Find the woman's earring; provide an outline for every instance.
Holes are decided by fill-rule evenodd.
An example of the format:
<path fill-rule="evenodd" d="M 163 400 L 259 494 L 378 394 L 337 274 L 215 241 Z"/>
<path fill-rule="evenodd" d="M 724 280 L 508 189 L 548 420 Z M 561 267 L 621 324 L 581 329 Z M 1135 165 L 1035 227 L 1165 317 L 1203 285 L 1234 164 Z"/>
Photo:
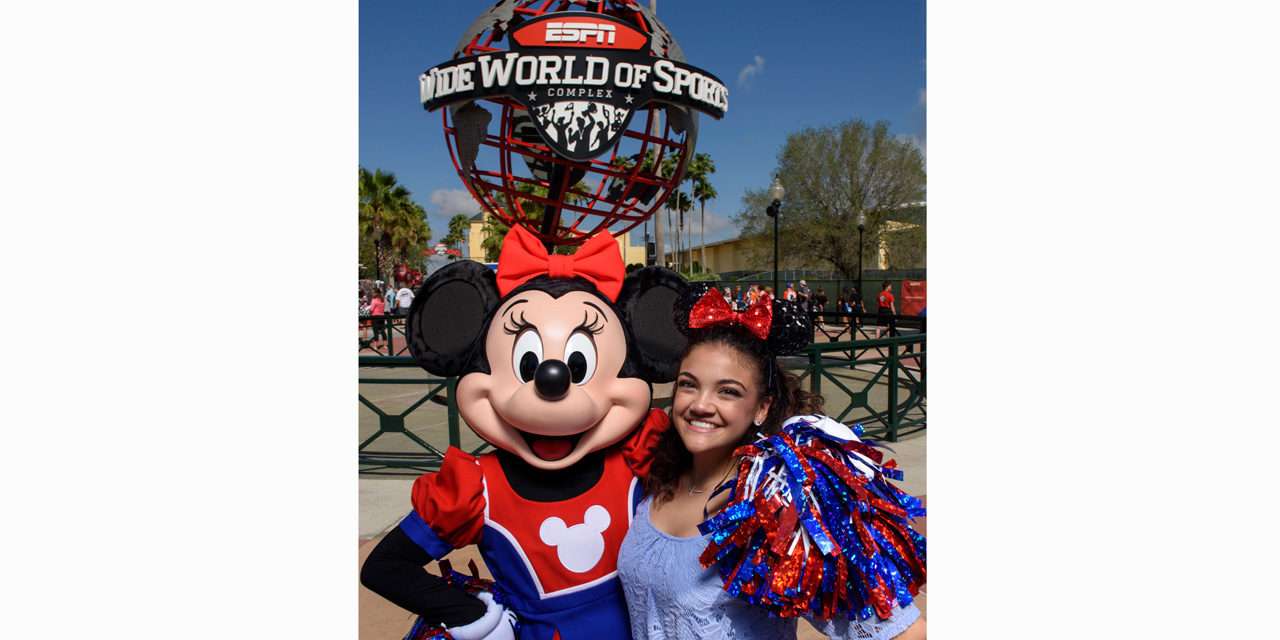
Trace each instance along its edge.
<path fill-rule="evenodd" d="M 762 425 L 763 420 L 758 419 L 753 421 L 754 426 L 758 427 Z"/>

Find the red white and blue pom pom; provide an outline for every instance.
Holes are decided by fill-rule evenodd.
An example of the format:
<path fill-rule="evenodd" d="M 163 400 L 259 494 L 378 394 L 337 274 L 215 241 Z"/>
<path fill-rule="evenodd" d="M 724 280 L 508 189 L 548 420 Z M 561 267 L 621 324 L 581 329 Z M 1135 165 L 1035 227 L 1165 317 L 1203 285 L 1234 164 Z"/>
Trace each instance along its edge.
<path fill-rule="evenodd" d="M 453 569 L 451 563 L 447 560 L 440 560 L 439 564 L 441 572 L 441 576 L 450 586 L 462 589 L 473 596 L 484 591 L 494 593 L 495 600 L 503 601 L 493 582 L 479 577 L 479 572 L 474 560 L 470 560 L 468 564 L 470 575 L 463 574 Z M 453 640 L 446 628 L 436 623 L 428 623 L 425 618 L 419 616 L 403 640 Z"/>
<path fill-rule="evenodd" d="M 926 515 L 920 501 L 887 482 L 903 478 L 894 461 L 882 462 L 882 452 L 855 437 L 863 432 L 858 424 L 853 430 L 825 416 L 800 416 L 789 419 L 778 433 L 735 451 L 743 460 L 724 510 L 698 527 L 711 541 L 701 557 L 703 567 L 717 566 L 727 592 L 784 617 L 806 615 L 826 619 L 839 615 L 865 621 L 873 614 L 888 620 L 895 605 L 906 607 L 925 582 L 925 538 L 909 526 L 912 519 Z"/>

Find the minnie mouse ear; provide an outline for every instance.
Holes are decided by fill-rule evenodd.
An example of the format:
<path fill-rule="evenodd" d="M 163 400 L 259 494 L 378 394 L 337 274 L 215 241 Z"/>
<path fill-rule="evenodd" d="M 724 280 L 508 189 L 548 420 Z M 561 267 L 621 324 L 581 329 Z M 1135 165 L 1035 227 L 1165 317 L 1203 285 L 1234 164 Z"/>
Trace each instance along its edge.
<path fill-rule="evenodd" d="M 461 261 L 443 267 L 426 280 L 415 295 L 406 324 L 406 333 L 411 354 L 424 369 L 433 374 L 443 376 L 454 376 L 485 369 L 483 358 L 479 358 L 476 347 L 489 316 L 499 300 L 494 274 L 486 266 L 470 261 Z"/>
<path fill-rule="evenodd" d="M 624 281 L 616 305 L 632 333 L 632 353 L 624 367 L 625 377 L 635 375 L 651 382 L 668 382 L 674 379 L 680 356 L 687 344 L 687 338 L 675 321 L 674 309 L 690 286 L 678 273 L 661 267 L 647 267 L 631 273 Z"/>
<path fill-rule="evenodd" d="M 776 355 L 789 355 L 801 350 L 811 342 L 813 337 L 813 330 L 811 318 L 798 303 L 791 301 L 774 299 L 773 304 L 773 316 L 768 341 L 769 348 Z"/>

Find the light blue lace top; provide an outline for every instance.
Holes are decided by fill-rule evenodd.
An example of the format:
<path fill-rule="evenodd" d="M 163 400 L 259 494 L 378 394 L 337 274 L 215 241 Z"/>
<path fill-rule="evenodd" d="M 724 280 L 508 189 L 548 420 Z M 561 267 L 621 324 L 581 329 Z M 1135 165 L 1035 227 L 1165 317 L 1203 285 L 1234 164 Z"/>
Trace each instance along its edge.
<path fill-rule="evenodd" d="M 727 639 L 752 640 L 795 640 L 797 633 L 797 620 L 769 617 L 767 612 L 726 594 L 715 568 L 703 570 L 698 560 L 707 543 L 703 536 L 675 537 L 658 530 L 650 521 L 650 498 L 645 498 L 640 505 L 619 552 L 618 571 L 625 592 L 633 636 L 637 640 L 706 640 Z M 813 626 L 831 638 L 887 640 L 905 631 L 920 615 L 916 607 L 911 605 L 904 609 L 895 609 L 893 617 L 886 621 L 851 622 L 847 620 L 815 621 Z"/>

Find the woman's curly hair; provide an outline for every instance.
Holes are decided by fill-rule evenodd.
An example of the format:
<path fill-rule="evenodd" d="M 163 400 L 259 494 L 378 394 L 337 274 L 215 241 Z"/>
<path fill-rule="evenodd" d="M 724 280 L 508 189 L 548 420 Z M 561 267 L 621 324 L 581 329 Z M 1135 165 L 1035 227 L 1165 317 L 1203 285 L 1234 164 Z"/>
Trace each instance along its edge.
<path fill-rule="evenodd" d="M 801 389 L 797 376 L 782 370 L 768 344 L 752 335 L 742 326 L 721 326 L 690 332 L 690 341 L 681 357 L 682 362 L 696 346 L 709 344 L 722 345 L 733 349 L 755 365 L 756 383 L 764 396 L 774 399 L 766 417 L 759 427 L 747 431 L 737 446 L 748 444 L 760 435 L 767 436 L 776 433 L 784 420 L 790 416 L 822 412 L 824 399 L 820 396 Z M 655 449 L 650 472 L 644 482 L 645 491 L 656 502 L 661 503 L 671 499 L 683 473 L 692 466 L 692 457 L 682 442 L 676 429 L 672 427 L 665 431 Z"/>

